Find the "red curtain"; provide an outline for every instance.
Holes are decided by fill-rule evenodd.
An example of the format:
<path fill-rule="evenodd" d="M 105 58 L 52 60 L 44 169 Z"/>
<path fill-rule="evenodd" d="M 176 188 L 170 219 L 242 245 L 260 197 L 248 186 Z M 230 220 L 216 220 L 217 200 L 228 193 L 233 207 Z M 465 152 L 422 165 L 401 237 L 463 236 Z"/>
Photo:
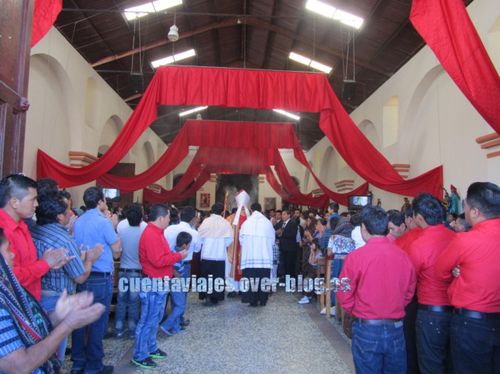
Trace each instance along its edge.
<path fill-rule="evenodd" d="M 50 29 L 54 23 L 58 16 L 62 8 L 62 0 L 35 0 L 34 5 L 33 19 L 33 23 L 31 41 L 32 48 Z"/>
<path fill-rule="evenodd" d="M 388 191 L 415 197 L 419 192 L 429 192 L 438 197 L 442 197 L 442 166 L 438 167 L 416 178 L 405 180 L 398 174 L 387 160 L 370 143 L 345 111 L 332 90 L 325 74 L 281 71 L 255 70 L 195 67 L 169 66 L 158 69 L 138 106 L 109 150 L 97 161 L 83 168 L 72 168 L 62 164 L 40 151 L 38 159 L 38 177 L 50 177 L 56 179 L 62 187 L 87 183 L 101 176 L 122 159 L 141 134 L 156 119 L 156 105 L 203 105 L 229 107 L 265 109 L 279 108 L 302 112 L 320 112 L 320 127 L 344 159 L 354 171 L 369 183 Z M 251 148 L 254 141 L 267 142 L 271 144 L 269 140 L 250 137 L 245 131 L 254 131 L 242 128 L 239 137 L 229 139 L 225 147 L 229 147 L 234 143 L 235 147 L 244 146 Z M 284 137 L 278 136 L 272 139 L 274 148 L 279 148 Z M 205 141 L 208 129 L 201 129 L 200 141 Z M 218 138 L 214 134 L 212 139 Z"/>
<path fill-rule="evenodd" d="M 468 15 L 463 0 L 413 0 L 410 19 L 414 27 L 433 51 L 446 71 L 471 103 L 496 132 L 500 134 L 500 78 L 481 41 L 473 24 Z"/>

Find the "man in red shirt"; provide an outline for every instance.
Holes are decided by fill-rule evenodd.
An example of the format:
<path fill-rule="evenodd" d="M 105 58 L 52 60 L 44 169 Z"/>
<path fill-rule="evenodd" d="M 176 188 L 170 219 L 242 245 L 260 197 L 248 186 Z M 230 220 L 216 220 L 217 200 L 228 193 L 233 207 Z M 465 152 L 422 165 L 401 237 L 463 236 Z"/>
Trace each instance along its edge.
<path fill-rule="evenodd" d="M 410 245 L 408 253 L 415 267 L 417 275 L 417 289 L 418 309 L 416 321 L 416 337 L 418 357 L 418 365 L 421 372 L 430 374 L 446 372 L 450 364 L 449 355 L 449 337 L 450 323 L 453 309 L 448 301 L 447 290 L 450 281 L 439 279 L 435 273 L 435 264 L 439 256 L 453 239 L 455 235 L 453 231 L 444 226 L 445 212 L 440 202 L 433 196 L 427 193 L 422 193 L 413 200 L 413 209 L 415 221 L 422 230 L 419 238 Z"/>
<path fill-rule="evenodd" d="M 171 251 L 164 235 L 165 228 L 169 225 L 170 219 L 169 206 L 162 204 L 156 204 L 151 207 L 148 217 L 150 221 L 141 236 L 139 243 L 139 260 L 142 267 L 143 277 L 139 294 L 141 302 L 141 316 L 136 328 L 136 338 L 132 363 L 139 367 L 147 369 L 158 366 L 152 359 L 166 359 L 166 354 L 157 347 L 156 337 L 161 319 L 164 312 L 168 291 L 162 287 L 164 279 L 171 279 L 174 275 L 174 264 L 185 258 L 188 254 L 187 249 L 176 253 Z"/>
<path fill-rule="evenodd" d="M 500 373 L 500 212 L 500 187 L 492 183 L 475 182 L 469 186 L 464 205 L 466 220 L 473 227 L 470 231 L 456 234 L 454 239 L 439 257 L 435 266 L 436 275 L 440 280 L 451 282 L 448 291 L 450 302 L 455 308 L 451 323 L 451 351 L 454 373 Z M 457 266 L 461 270 L 457 277 L 453 279 L 452 272 Z"/>
<path fill-rule="evenodd" d="M 416 282 L 415 270 L 408 256 L 386 236 L 387 232 L 388 218 L 386 213 L 381 207 L 370 207 L 363 208 L 361 231 L 363 238 L 367 244 L 348 255 L 340 275 L 342 286 L 336 295 L 344 309 L 358 319 L 353 324 L 352 352 L 357 373 L 371 372 L 378 373 L 384 372 L 405 373 L 407 368 L 405 342 L 403 328 L 404 306 L 409 303 L 413 296 Z"/>
<path fill-rule="evenodd" d="M 400 237 L 396 239 L 395 243 L 402 249 L 407 252 L 411 244 L 418 238 L 421 233 L 422 229 L 416 224 L 413 214 L 413 209 L 411 207 L 406 209 L 404 213 L 405 217 L 405 222 L 406 230 L 404 234 Z"/>
<path fill-rule="evenodd" d="M 37 259 L 37 252 L 30 233 L 24 220 L 32 217 L 38 204 L 37 199 L 37 183 L 32 179 L 20 174 L 14 174 L 3 178 L 0 182 L 0 228 L 3 228 L 5 236 L 10 243 L 10 248 L 14 256 L 13 272 L 20 284 L 39 301 L 41 297 L 41 278 L 51 269 L 58 269 L 65 265 L 70 259 L 67 255 L 67 250 L 62 248 L 46 250 L 41 259 Z"/>

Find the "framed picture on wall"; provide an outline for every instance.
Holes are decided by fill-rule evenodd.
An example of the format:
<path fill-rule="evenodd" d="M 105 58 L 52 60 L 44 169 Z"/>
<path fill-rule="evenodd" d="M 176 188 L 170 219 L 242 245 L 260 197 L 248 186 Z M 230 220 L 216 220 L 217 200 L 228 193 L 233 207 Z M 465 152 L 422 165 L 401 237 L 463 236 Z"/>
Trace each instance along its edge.
<path fill-rule="evenodd" d="M 201 193 L 200 196 L 200 205 L 199 203 L 200 208 L 210 208 L 210 193 Z"/>
<path fill-rule="evenodd" d="M 264 198 L 264 210 L 267 211 L 271 210 L 272 209 L 276 209 L 276 198 L 274 197 L 270 197 L 268 198 Z"/>

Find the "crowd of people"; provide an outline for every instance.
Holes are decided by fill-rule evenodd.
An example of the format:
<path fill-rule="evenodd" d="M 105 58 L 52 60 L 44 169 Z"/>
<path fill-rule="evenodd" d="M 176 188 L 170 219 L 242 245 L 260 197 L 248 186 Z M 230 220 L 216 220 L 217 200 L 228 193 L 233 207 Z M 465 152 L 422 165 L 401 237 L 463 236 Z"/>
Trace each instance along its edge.
<path fill-rule="evenodd" d="M 104 364 L 103 340 L 107 334 L 114 286 L 118 287 L 114 319 L 113 336 L 134 340 L 132 364 L 145 369 L 156 367 L 168 355 L 157 346 L 158 331 L 166 337 L 185 332 L 191 322 L 187 319 L 188 289 L 193 290 L 192 273 L 205 280 L 223 279 L 223 287 L 207 287 L 197 295 L 206 307 L 217 307 L 226 297 L 239 298 L 251 307 L 266 306 L 271 291 L 265 280 L 299 276 L 315 277 L 320 260 L 332 259 L 331 274 L 342 281 L 343 287 L 332 294 L 332 303 L 352 318 L 352 353 L 357 373 L 499 372 L 500 368 L 500 279 L 497 275 L 500 261 L 500 187 L 491 183 L 472 183 L 467 192 L 462 215 L 448 214 L 441 201 L 426 193 L 419 194 L 411 203 L 407 198 L 401 210 L 384 210 L 379 206 L 367 206 L 360 211 L 339 213 L 339 205 L 333 202 L 325 211 L 292 209 L 264 211 L 243 192 L 238 193 L 233 211 L 227 212 L 227 205 L 217 201 L 207 215 L 190 206 L 178 208 L 168 204 L 154 204 L 146 209 L 138 202 L 113 212 L 100 188 L 90 187 L 83 193 L 84 206 L 74 210 L 70 194 L 50 179 L 35 181 L 21 174 L 4 177 L 0 182 L 0 372 L 54 373 L 60 370 L 66 352 L 67 338 L 71 334 L 71 373 L 112 373 L 114 368 Z M 317 295 L 309 289 L 298 302 L 308 305 Z M 252 279 L 253 288 L 243 287 L 244 279 Z M 174 289 L 173 283 L 189 286 Z"/>

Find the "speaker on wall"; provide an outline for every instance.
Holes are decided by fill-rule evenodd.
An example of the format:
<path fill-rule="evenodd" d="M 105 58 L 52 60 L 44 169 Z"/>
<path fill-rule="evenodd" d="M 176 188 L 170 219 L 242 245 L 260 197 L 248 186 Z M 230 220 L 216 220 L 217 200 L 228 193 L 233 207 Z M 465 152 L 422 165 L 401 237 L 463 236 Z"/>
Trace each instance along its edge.
<path fill-rule="evenodd" d="M 356 88 L 357 82 L 353 80 L 344 80 L 343 82 L 341 98 L 344 101 L 350 101 L 354 97 Z"/>

